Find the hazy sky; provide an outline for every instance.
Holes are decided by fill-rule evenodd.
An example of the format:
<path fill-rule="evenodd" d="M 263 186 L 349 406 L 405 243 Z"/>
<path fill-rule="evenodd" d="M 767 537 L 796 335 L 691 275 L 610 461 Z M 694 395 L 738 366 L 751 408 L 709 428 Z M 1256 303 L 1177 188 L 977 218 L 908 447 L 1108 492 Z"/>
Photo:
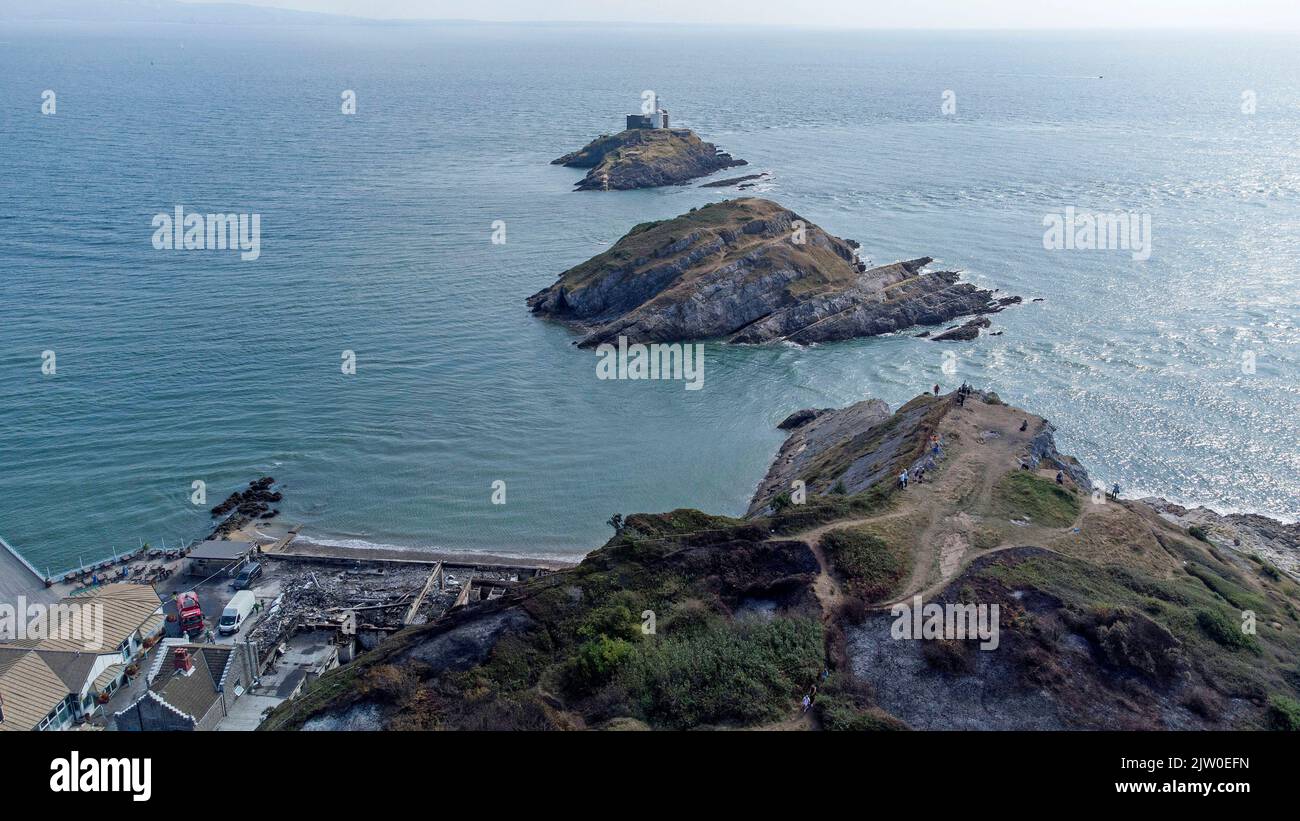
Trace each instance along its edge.
<path fill-rule="evenodd" d="M 468 19 L 503 21 L 606 21 L 678 23 L 752 23 L 867 28 L 1151 28 L 1196 27 L 1300 30 L 1300 0 L 737 0 L 241 0 L 249 4 L 381 18 Z"/>

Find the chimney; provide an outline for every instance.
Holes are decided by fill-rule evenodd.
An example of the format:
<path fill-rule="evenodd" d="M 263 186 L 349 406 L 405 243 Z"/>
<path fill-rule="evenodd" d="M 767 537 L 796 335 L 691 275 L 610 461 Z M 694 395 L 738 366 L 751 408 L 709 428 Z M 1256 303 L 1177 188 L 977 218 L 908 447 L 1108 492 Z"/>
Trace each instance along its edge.
<path fill-rule="evenodd" d="M 177 673 L 181 675 L 189 675 L 193 670 L 193 666 L 189 651 L 186 648 L 180 647 L 175 649 L 174 654 L 174 665 Z"/>

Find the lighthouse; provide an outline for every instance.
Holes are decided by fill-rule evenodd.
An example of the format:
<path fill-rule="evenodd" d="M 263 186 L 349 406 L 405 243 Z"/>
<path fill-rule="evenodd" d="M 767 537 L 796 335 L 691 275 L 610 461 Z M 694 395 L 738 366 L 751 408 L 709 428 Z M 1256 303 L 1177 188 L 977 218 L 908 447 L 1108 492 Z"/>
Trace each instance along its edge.
<path fill-rule="evenodd" d="M 669 129 L 669 118 L 667 109 L 662 109 L 656 92 L 650 91 L 648 99 L 643 99 L 642 114 L 626 115 L 626 129 Z"/>

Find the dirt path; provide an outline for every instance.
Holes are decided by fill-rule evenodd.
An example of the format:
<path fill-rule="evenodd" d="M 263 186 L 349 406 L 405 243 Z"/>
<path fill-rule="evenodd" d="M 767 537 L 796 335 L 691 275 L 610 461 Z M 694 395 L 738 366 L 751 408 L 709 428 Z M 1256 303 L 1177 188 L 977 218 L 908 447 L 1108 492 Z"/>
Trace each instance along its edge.
<path fill-rule="evenodd" d="M 1027 528 L 1023 538 L 987 549 L 974 548 L 978 520 L 967 512 L 990 510 L 994 485 L 1007 473 L 1018 469 L 1020 457 L 1026 451 L 1042 420 L 1030 415 L 1027 431 L 1007 427 L 1007 413 L 973 398 L 963 407 L 954 408 L 939 425 L 945 455 L 936 470 L 928 472 L 930 481 L 911 485 L 896 496 L 889 512 L 828 523 L 778 538 L 805 542 L 815 554 L 820 568 L 814 587 L 825 617 L 829 616 L 844 595 L 820 543 L 828 532 L 906 517 L 920 517 L 925 521 L 915 542 L 911 573 L 894 601 L 942 588 L 976 557 L 1023 544 L 1042 528 Z M 1050 529 L 1056 535 L 1078 525 L 1083 512 L 1068 528 Z"/>
<path fill-rule="evenodd" d="M 826 523 L 792 534 L 771 537 L 773 541 L 800 541 L 809 547 L 819 566 L 813 589 L 821 608 L 823 624 L 834 626 L 834 614 L 846 596 L 821 543 L 828 532 L 906 518 L 918 519 L 919 535 L 914 538 L 911 571 L 900 592 L 890 597 L 890 601 L 868 605 L 870 612 L 888 611 L 894 603 L 919 594 L 925 598 L 936 594 L 978 558 L 1044 540 L 1039 536 L 1057 536 L 1081 524 L 1087 510 L 1066 528 L 1027 527 L 1014 538 L 984 550 L 974 547 L 983 512 L 991 510 L 995 484 L 1005 475 L 1016 470 L 1043 420 L 1031 415 L 1026 431 L 1019 431 L 1020 417 L 1010 418 L 1004 409 L 973 399 L 964 407 L 954 408 L 938 426 L 945 455 L 934 470 L 928 472 L 929 481 L 912 485 L 893 497 L 893 502 L 886 512 Z M 818 728 L 814 712 L 798 712 L 757 729 L 778 730 L 805 730 Z M 834 668 L 834 636 L 828 636 L 827 661 Z"/>

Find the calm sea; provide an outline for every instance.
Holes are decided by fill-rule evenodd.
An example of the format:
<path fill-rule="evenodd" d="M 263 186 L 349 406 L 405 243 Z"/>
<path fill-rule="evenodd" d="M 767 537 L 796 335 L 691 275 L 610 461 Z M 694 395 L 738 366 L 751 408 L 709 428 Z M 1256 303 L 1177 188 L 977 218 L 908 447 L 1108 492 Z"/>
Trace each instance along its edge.
<path fill-rule="evenodd" d="M 1061 444 L 1102 479 L 1139 494 L 1292 518 L 1300 514 L 1300 41 L 1268 35 L 950 34 L 566 26 L 429 26 L 245 27 L 24 25 L 0 28 L 0 531 L 37 564 L 57 570 L 117 549 L 201 536 L 209 517 L 189 500 L 193 480 L 207 482 L 209 506 L 246 480 L 269 472 L 285 485 L 284 513 L 315 540 L 576 557 L 605 540 L 609 514 L 688 507 L 739 515 L 782 438 L 773 425 L 792 410 L 878 397 L 897 405 L 934 383 L 973 382 L 1054 420 Z M 690 186 L 638 192 L 571 193 L 580 172 L 547 164 L 599 133 L 617 130 L 648 88 L 657 91 L 674 119 L 772 175 L 756 189 L 836 234 L 857 239 L 874 263 L 929 254 L 980 284 L 1035 299 L 994 318 L 1001 335 L 950 348 L 905 335 L 817 347 L 707 348 L 704 390 L 686 392 L 680 382 L 597 381 L 594 355 L 571 347 L 572 333 L 529 316 L 523 299 L 645 220 L 664 218 L 735 192 Z M 153 250 L 151 217 L 179 206 L 198 211 L 260 214 L 262 256 Z M 1079 212 L 1134 212 L 1152 219 L 1150 260 L 1123 251 L 1044 250 L 1044 217 L 1072 206 Z M 342 91 L 356 91 L 357 114 L 340 113 Z M 40 114 L 43 90 L 56 91 L 56 114 Z M 356 374 L 341 373 L 342 352 L 356 352 Z M 55 352 L 57 373 L 42 374 L 42 351 Z M 506 504 L 491 504 L 493 482 L 505 481 Z M 492 244 L 493 222 L 505 221 L 506 243 Z"/>

